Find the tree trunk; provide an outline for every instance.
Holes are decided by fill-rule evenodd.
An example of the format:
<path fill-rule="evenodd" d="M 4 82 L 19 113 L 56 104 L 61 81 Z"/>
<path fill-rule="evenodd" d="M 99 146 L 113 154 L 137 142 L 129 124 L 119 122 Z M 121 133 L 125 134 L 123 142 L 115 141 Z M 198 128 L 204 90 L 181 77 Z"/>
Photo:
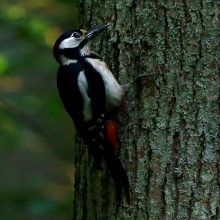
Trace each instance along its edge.
<path fill-rule="evenodd" d="M 220 59 L 220 4 L 218 0 L 178 0 L 174 1 L 152 0 L 116 0 L 98 0 L 80 1 L 82 27 L 89 27 L 105 23 L 110 23 L 109 31 L 96 41 L 92 48 L 97 52 L 102 55 L 122 84 L 132 82 L 128 95 L 127 112 L 120 116 L 120 137 L 121 143 L 120 157 L 129 177 L 131 189 L 131 206 L 127 205 L 125 201 L 116 213 L 115 206 L 115 195 L 113 182 L 105 169 L 97 172 L 92 166 L 91 157 L 84 146 L 77 144 L 75 158 L 76 176 L 74 196 L 74 219 L 156 219 L 220 219 L 220 160 L 219 125 L 220 99 L 219 95 Z M 148 76 L 136 78 L 143 73 Z"/>

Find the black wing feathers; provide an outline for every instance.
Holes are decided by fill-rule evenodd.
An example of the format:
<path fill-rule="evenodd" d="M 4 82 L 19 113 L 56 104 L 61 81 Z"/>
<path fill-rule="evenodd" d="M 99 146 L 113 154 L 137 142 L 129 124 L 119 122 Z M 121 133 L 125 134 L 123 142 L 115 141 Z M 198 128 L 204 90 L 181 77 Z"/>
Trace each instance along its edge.
<path fill-rule="evenodd" d="M 82 100 L 80 91 L 77 84 L 79 72 L 83 70 L 82 66 L 78 64 L 71 64 L 67 66 L 60 66 L 60 67 L 57 74 L 57 85 L 60 97 L 65 108 L 73 120 L 77 130 L 82 130 L 81 126 L 84 124 L 83 119 L 83 115 L 82 111 L 83 105 L 83 100 Z"/>

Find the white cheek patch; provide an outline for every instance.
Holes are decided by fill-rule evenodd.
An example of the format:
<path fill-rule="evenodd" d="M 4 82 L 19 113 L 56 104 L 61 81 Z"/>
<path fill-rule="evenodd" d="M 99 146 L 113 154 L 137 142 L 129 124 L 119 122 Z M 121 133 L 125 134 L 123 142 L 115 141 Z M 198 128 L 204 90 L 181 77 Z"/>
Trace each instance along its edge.
<path fill-rule="evenodd" d="M 62 41 L 59 47 L 59 49 L 71 48 L 75 48 L 78 47 L 79 43 L 80 45 L 80 40 L 76 40 L 75 38 L 71 37 L 69 38 L 68 38 Z"/>
<path fill-rule="evenodd" d="M 87 121 L 91 120 L 92 116 L 91 100 L 88 95 L 88 83 L 83 70 L 79 74 L 78 79 L 78 83 L 79 89 L 81 93 L 83 100 L 83 112 L 84 120 Z"/>

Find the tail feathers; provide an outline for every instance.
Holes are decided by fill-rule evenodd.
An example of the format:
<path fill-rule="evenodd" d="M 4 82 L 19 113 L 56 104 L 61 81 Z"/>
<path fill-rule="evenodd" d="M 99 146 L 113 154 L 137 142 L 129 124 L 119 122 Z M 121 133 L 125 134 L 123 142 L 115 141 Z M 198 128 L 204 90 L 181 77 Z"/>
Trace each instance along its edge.
<path fill-rule="evenodd" d="M 105 160 L 109 171 L 114 181 L 116 189 L 117 199 L 118 205 L 120 205 L 122 200 L 122 191 L 124 190 L 126 197 L 127 203 L 130 204 L 129 188 L 129 184 L 128 177 L 125 170 L 122 165 L 120 159 L 115 155 L 114 151 L 110 145 L 111 144 L 106 143 L 106 144 L 104 147 L 104 152 L 103 150 Z"/>
<path fill-rule="evenodd" d="M 118 140 L 111 137 L 116 137 L 115 134 L 115 129 L 114 125 L 113 128 L 108 126 L 107 131 L 108 132 L 107 136 L 103 136 L 101 141 L 101 137 L 97 134 L 97 130 L 95 129 L 88 130 L 88 131 L 81 134 L 81 136 L 84 140 L 94 158 L 94 164 L 95 168 L 99 170 L 101 169 L 101 164 L 103 156 L 105 160 L 110 174 L 114 181 L 116 189 L 118 206 L 120 206 L 122 198 L 122 194 L 123 190 L 124 190 L 126 197 L 127 203 L 130 204 L 129 189 L 129 184 L 128 177 L 125 170 L 122 165 L 120 159 L 116 156 L 115 152 L 115 148 L 117 141 Z M 112 122 L 111 125 L 112 127 Z"/>

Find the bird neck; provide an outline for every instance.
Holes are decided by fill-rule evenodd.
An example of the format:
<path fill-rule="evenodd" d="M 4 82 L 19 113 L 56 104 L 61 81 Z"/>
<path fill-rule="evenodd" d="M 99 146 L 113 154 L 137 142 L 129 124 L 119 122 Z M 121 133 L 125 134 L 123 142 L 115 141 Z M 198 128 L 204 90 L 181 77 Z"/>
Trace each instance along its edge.
<path fill-rule="evenodd" d="M 76 61 L 84 59 L 84 57 L 91 56 L 89 55 L 93 53 L 91 51 L 89 47 L 89 46 L 86 45 L 82 48 L 70 48 L 62 49 L 60 54 L 60 61 L 61 65 L 69 65 L 71 63 L 76 63 Z"/>
<path fill-rule="evenodd" d="M 76 63 L 78 62 L 78 60 L 73 58 L 68 58 L 64 55 L 62 54 L 60 57 L 60 64 L 64 66 Z"/>

